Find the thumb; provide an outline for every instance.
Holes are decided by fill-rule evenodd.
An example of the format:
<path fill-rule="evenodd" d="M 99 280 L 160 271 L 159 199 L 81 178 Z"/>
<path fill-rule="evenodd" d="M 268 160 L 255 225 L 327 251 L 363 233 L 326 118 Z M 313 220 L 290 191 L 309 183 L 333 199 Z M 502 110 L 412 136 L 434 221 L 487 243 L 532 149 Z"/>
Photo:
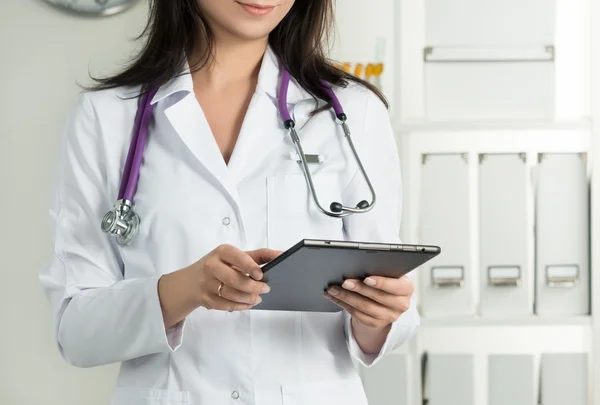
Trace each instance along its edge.
<path fill-rule="evenodd" d="M 279 256 L 279 255 L 283 253 L 282 251 L 273 250 L 271 249 L 264 248 L 252 251 L 248 251 L 246 252 L 257 264 L 261 265 L 267 263 L 272 260 Z"/>

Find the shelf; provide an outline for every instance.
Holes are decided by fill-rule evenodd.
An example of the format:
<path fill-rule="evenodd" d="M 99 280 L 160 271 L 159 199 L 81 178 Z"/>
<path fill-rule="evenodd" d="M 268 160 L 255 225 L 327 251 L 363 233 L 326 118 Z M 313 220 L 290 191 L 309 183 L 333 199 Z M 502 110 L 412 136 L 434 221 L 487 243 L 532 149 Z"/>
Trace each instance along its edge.
<path fill-rule="evenodd" d="M 565 121 L 547 122 L 525 121 L 503 122 L 489 121 L 457 122 L 429 122 L 425 121 L 403 122 L 395 122 L 394 127 L 397 132 L 426 132 L 449 131 L 482 130 L 490 131 L 495 130 L 586 130 L 591 130 L 592 126 L 590 120 L 580 120 L 576 121 Z"/>
<path fill-rule="evenodd" d="M 577 153 L 586 152 L 591 149 L 591 129 L 568 127 L 561 128 L 551 127 L 544 129 L 536 127 L 525 128 L 521 126 L 512 128 L 493 127 L 489 126 L 478 128 L 474 126 L 467 129 L 441 127 L 437 130 L 422 128 L 412 131 L 402 131 L 396 130 L 396 136 L 402 147 L 404 159 L 426 153 L 533 153 Z M 409 167 L 405 170 L 412 170 L 417 174 L 420 164 L 419 160 L 416 167 Z"/>
<path fill-rule="evenodd" d="M 421 317 L 421 327 L 476 327 L 480 326 L 491 327 L 533 326 L 580 326 L 591 327 L 592 323 L 592 316 L 588 315 L 586 316 L 576 316 L 570 317 L 562 316 L 557 318 L 533 316 L 522 316 L 502 318 L 466 317 L 430 318 Z"/>

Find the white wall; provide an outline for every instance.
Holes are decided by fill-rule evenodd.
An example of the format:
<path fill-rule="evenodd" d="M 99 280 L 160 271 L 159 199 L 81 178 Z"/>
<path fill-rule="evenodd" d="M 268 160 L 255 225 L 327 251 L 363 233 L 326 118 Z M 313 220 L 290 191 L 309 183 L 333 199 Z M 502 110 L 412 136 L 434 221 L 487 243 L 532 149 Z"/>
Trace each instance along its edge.
<path fill-rule="evenodd" d="M 373 83 L 379 86 L 387 97 L 393 111 L 395 86 L 394 79 L 395 66 L 394 51 L 396 44 L 394 34 L 395 9 L 394 0 L 379 0 L 375 2 L 360 0 L 337 0 L 335 9 L 336 29 L 330 56 L 335 60 L 342 63 L 346 62 L 352 65 L 352 73 L 357 64 L 384 63 L 384 70 L 380 84 L 377 80 Z"/>
<path fill-rule="evenodd" d="M 0 209 L 3 214 L 0 250 L 0 366 L 0 404 L 7 405 L 94 405 L 107 404 L 115 376 L 116 367 L 88 370 L 80 370 L 67 365 L 60 357 L 53 341 L 50 310 L 37 279 L 38 271 L 52 255 L 47 215 L 50 181 L 65 115 L 79 89 L 75 81 L 86 82 L 89 67 L 95 74 L 128 56 L 133 49 L 131 41 L 143 28 L 147 8 L 144 2 L 122 15 L 104 19 L 82 18 L 60 12 L 39 0 L 0 0 Z"/>

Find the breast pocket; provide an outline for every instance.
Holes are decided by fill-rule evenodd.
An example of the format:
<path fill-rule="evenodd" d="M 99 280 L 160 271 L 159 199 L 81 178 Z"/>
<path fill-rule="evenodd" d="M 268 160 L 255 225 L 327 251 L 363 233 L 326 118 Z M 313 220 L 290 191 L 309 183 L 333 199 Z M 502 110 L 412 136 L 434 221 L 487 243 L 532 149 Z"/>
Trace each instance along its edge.
<path fill-rule="evenodd" d="M 283 405 L 330 404 L 357 405 L 367 405 L 368 401 L 360 378 L 357 377 L 348 379 L 329 381 L 325 381 L 317 383 L 286 385 L 282 387 Z"/>
<path fill-rule="evenodd" d="M 187 405 L 190 403 L 189 398 L 189 393 L 184 391 L 159 390 L 153 389 L 144 389 L 125 387 L 116 387 L 111 404 L 112 405 Z"/>
<path fill-rule="evenodd" d="M 267 178 L 268 247 L 274 249 L 285 250 L 303 239 L 322 239 L 343 240 L 343 219 L 327 216 L 318 209 L 314 201 L 305 177 L 301 174 L 286 174 Z M 313 183 L 321 206 L 328 210 L 332 202 L 342 202 L 342 192 L 339 177 L 336 173 L 320 173 L 313 176 Z"/>

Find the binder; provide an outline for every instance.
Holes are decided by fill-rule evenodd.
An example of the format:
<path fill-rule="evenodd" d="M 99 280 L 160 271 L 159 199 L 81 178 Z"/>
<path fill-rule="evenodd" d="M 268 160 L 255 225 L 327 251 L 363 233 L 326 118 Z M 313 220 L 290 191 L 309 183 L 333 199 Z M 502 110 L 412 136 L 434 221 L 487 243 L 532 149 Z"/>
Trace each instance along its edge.
<path fill-rule="evenodd" d="M 556 27 L 556 0 L 505 0 L 501 1 L 475 0 L 425 0 L 425 31 L 426 43 L 438 46 L 461 46 L 465 47 L 486 46 L 504 46 L 532 44 L 551 44 L 555 41 Z"/>
<path fill-rule="evenodd" d="M 532 405 L 537 404 L 538 396 L 535 381 L 535 368 L 534 357 L 531 355 L 490 355 L 488 358 L 488 388 L 488 405 Z"/>
<path fill-rule="evenodd" d="M 425 374 L 426 381 L 423 382 L 425 388 L 424 403 L 431 405 L 475 405 L 474 396 L 474 367 L 473 356 L 468 354 L 429 354 L 426 367 Z"/>
<path fill-rule="evenodd" d="M 586 154 L 541 154 L 538 159 L 536 201 L 536 313 L 540 315 L 554 316 L 559 315 L 584 315 L 590 312 L 589 219 L 589 189 L 587 177 Z"/>
<path fill-rule="evenodd" d="M 429 317 L 456 315 L 475 315 L 474 288 L 470 258 L 471 233 L 470 228 L 471 219 L 469 200 L 469 169 L 468 154 L 432 154 L 422 156 L 419 213 L 419 238 L 421 242 L 433 241 L 443 249 L 442 253 L 423 266 L 419 272 L 419 281 L 421 297 L 420 309 L 423 315 Z"/>
<path fill-rule="evenodd" d="M 562 353 L 554 354 L 542 354 L 541 363 L 541 404 L 546 405 L 588 405 L 588 361 L 587 354 L 583 353 L 574 353 L 570 354 Z"/>
<path fill-rule="evenodd" d="M 555 81 L 554 48 L 541 45 L 530 49 L 516 48 L 507 52 L 494 49 L 471 49 L 465 57 L 452 48 L 425 48 L 424 53 L 425 64 L 424 73 L 425 115 L 428 121 L 449 122 L 476 120 L 481 121 L 498 121 L 549 120 L 555 115 Z M 434 60 L 431 59 L 442 52 L 445 57 Z M 500 58 L 496 59 L 499 52 Z"/>
<path fill-rule="evenodd" d="M 374 366 L 370 368 L 363 369 L 363 384 L 370 405 L 409 405 L 410 379 L 411 374 L 409 370 L 409 355 L 392 353 L 384 358 Z"/>
<path fill-rule="evenodd" d="M 480 155 L 479 162 L 480 285 L 481 291 L 480 311 L 482 315 L 494 316 L 515 315 L 531 315 L 533 311 L 534 272 L 530 258 L 530 251 L 533 247 L 533 234 L 531 213 L 532 194 L 530 177 L 525 154 L 492 154 Z"/>
<path fill-rule="evenodd" d="M 427 119 L 431 121 L 498 120 L 544 120 L 554 117 L 556 87 L 555 70 L 556 2 L 552 0 L 514 0 L 492 1 L 470 0 L 425 0 L 425 42 L 427 46 L 423 51 L 424 67 L 425 107 Z"/>

